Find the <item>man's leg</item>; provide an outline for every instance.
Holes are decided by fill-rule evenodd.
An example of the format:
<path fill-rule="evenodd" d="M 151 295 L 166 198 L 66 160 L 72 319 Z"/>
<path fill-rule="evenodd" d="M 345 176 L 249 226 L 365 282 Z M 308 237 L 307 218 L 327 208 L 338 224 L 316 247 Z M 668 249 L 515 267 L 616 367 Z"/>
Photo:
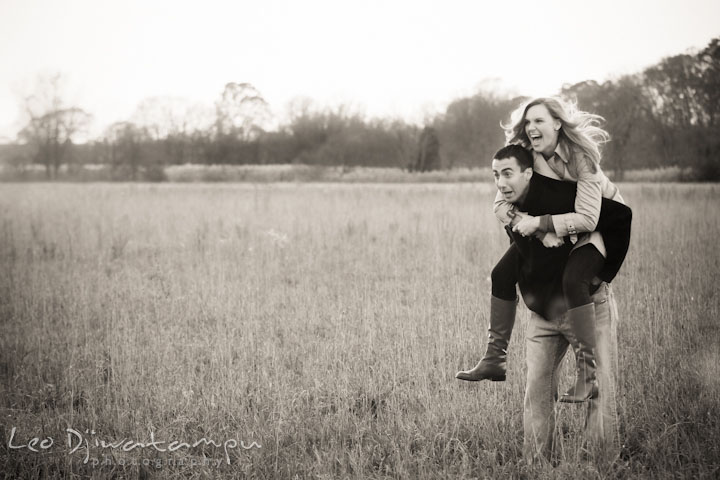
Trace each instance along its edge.
<path fill-rule="evenodd" d="M 618 424 L 616 391 L 618 366 L 617 327 L 618 314 L 615 299 L 610 285 L 603 283 L 593 297 L 596 310 L 596 358 L 597 370 L 596 375 L 599 391 L 599 397 L 589 401 L 586 422 L 586 435 L 591 451 L 608 459 L 612 459 L 618 454 L 620 446 Z"/>
<path fill-rule="evenodd" d="M 558 395 L 558 370 L 569 344 L 566 338 L 560 332 L 560 324 L 556 321 L 548 321 L 531 311 L 526 341 L 527 382 L 524 403 L 524 441 L 523 452 L 527 463 L 533 463 L 542 458 L 550 459 L 555 439 L 555 405 Z"/>

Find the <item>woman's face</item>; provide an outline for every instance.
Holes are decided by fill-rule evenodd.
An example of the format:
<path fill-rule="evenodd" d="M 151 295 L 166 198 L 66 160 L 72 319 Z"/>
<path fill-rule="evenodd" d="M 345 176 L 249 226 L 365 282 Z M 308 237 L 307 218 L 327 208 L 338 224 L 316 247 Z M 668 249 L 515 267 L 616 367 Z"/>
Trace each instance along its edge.
<path fill-rule="evenodd" d="M 533 106 L 527 110 L 525 118 L 525 131 L 530 141 L 534 151 L 550 156 L 553 154 L 558 142 L 558 133 L 562 123 L 558 120 L 553 118 L 544 103 Z"/>

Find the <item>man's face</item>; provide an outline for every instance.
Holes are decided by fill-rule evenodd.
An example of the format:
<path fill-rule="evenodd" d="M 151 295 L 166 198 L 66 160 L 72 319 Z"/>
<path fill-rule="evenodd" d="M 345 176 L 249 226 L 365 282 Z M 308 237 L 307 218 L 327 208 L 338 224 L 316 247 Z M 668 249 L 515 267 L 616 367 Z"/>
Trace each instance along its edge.
<path fill-rule="evenodd" d="M 492 163 L 492 168 L 496 186 L 503 195 L 505 200 L 510 203 L 516 203 L 523 198 L 528 188 L 529 182 L 532 175 L 532 167 L 522 170 L 518 162 L 515 157 L 511 157 L 499 160 L 494 159 Z"/>

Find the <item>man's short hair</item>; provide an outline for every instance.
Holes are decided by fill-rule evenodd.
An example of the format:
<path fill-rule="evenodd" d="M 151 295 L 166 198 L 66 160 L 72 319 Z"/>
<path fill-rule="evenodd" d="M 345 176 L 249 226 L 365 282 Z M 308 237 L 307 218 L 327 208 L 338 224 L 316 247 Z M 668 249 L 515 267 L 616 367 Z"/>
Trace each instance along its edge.
<path fill-rule="evenodd" d="M 502 160 L 513 157 L 516 159 L 522 171 L 533 167 L 533 158 L 530 152 L 522 146 L 518 144 L 511 144 L 499 149 L 493 157 L 496 160 Z"/>

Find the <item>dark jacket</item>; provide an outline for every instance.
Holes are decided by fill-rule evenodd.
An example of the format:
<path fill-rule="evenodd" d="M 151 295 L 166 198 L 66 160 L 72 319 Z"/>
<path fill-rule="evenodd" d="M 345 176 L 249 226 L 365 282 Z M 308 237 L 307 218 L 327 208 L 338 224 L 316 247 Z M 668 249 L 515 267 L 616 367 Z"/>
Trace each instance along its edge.
<path fill-rule="evenodd" d="M 533 237 L 524 238 L 507 227 L 508 233 L 521 258 L 519 263 L 518 284 L 524 300 L 528 308 L 544 316 L 549 315 L 553 305 L 562 299 L 562 273 L 573 245 L 567 240 L 563 246 L 556 248 L 545 248 L 539 240 Z M 628 251 L 631 231 L 632 211 L 629 207 L 613 200 L 603 198 L 599 220 L 596 230 L 602 234 L 607 252 L 605 264 L 599 276 L 604 281 L 610 283 L 618 273 Z M 549 214 L 560 214 L 574 211 L 576 183 L 551 179 L 535 172 L 531 178 L 528 193 L 519 210 L 534 216 Z"/>

